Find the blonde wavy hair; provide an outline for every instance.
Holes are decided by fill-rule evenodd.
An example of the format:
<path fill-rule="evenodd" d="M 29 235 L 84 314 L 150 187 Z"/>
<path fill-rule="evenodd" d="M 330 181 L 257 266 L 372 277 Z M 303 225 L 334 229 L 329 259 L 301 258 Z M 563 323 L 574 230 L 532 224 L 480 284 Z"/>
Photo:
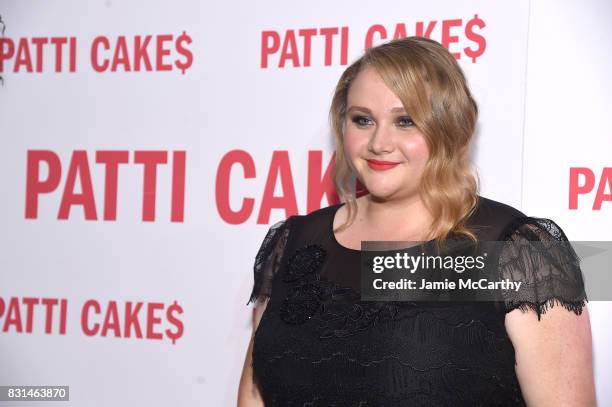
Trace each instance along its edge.
<path fill-rule="evenodd" d="M 469 151 L 477 120 L 478 107 L 469 90 L 466 79 L 459 65 L 449 51 L 436 41 L 421 37 L 410 37 L 391 41 L 369 49 L 343 72 L 336 86 L 330 110 L 330 123 L 335 137 L 336 147 L 335 163 L 332 172 L 333 180 L 341 201 L 347 204 L 348 214 L 347 221 L 336 230 L 346 229 L 354 220 L 357 214 L 356 193 L 351 186 L 354 176 L 344 153 L 343 137 L 345 126 L 348 91 L 355 77 L 366 67 L 374 68 L 389 88 L 397 95 L 415 125 L 425 137 L 430 153 L 419 188 L 420 197 L 434 219 L 431 234 L 438 244 L 445 241 L 451 233 L 467 236 L 470 240 L 477 241 L 476 235 L 464 224 L 478 204 L 479 190 L 478 176 L 473 173 L 469 157 Z"/>

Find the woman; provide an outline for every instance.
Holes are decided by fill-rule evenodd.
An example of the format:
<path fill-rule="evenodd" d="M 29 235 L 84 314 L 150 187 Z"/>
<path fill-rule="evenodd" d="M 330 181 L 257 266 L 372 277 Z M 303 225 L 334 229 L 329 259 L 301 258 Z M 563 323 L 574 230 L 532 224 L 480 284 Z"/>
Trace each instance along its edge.
<path fill-rule="evenodd" d="M 335 91 L 330 114 L 337 146 L 333 180 L 343 202 L 302 216 L 293 216 L 270 227 L 255 260 L 255 282 L 250 300 L 257 301 L 254 329 L 248 349 L 239 388 L 238 406 L 595 406 L 589 318 L 577 260 L 561 228 L 549 219 L 529 217 L 509 206 L 478 195 L 478 186 L 470 168 L 468 155 L 478 112 L 460 67 L 448 51 L 435 41 L 413 37 L 389 42 L 369 50 L 343 72 Z M 443 242 L 450 237 L 516 243 L 538 241 L 561 244 L 540 264 L 524 258 L 531 253 L 507 250 L 500 274 L 524 282 L 526 289 L 499 302 L 368 302 L 360 300 L 360 241 L 416 241 Z M 356 177 L 369 193 L 358 198 L 351 186 Z M 575 261 L 568 263 L 554 262 L 561 257 Z"/>

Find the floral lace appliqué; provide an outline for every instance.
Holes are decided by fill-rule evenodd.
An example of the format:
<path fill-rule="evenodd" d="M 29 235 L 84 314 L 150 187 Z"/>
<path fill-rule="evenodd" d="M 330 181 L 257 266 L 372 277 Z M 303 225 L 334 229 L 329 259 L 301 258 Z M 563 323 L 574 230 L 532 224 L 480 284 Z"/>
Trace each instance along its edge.
<path fill-rule="evenodd" d="M 327 253 L 321 246 L 315 244 L 309 245 L 297 250 L 289 260 L 283 278 L 283 282 L 294 282 L 303 280 L 315 275 L 325 261 Z"/>
<path fill-rule="evenodd" d="M 292 324 L 302 324 L 314 316 L 319 309 L 323 298 L 318 271 L 324 263 L 328 253 L 320 245 L 312 244 L 299 249 L 295 252 L 289 260 L 282 278 L 284 282 L 291 283 L 287 296 L 283 302 L 280 309 L 281 318 L 287 323 Z"/>
<path fill-rule="evenodd" d="M 298 249 L 289 259 L 282 278 L 284 282 L 290 283 L 287 295 L 280 307 L 280 315 L 283 321 L 289 324 L 302 324 L 317 315 L 320 323 L 318 327 L 321 339 L 333 337 L 344 337 L 353 335 L 370 328 L 380 320 L 393 319 L 397 311 L 397 304 L 381 302 L 360 302 L 360 295 L 350 287 L 345 287 L 320 277 L 319 272 L 327 257 L 327 251 L 319 245 L 313 244 Z"/>

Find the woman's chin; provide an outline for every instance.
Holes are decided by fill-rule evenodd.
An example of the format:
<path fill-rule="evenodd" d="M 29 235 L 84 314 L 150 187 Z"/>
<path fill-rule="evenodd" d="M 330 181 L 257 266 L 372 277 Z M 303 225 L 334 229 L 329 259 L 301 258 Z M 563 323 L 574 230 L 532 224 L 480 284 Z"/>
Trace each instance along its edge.
<path fill-rule="evenodd" d="M 417 186 L 396 185 L 391 183 L 387 184 L 375 183 L 366 183 L 363 184 L 373 200 L 382 200 L 386 201 L 396 199 L 404 199 L 415 194 L 419 194 Z"/>
<path fill-rule="evenodd" d="M 398 192 L 401 192 L 396 188 L 385 187 L 377 186 L 373 186 L 369 187 L 366 185 L 367 190 L 373 199 L 378 200 L 387 200 L 396 196 Z"/>

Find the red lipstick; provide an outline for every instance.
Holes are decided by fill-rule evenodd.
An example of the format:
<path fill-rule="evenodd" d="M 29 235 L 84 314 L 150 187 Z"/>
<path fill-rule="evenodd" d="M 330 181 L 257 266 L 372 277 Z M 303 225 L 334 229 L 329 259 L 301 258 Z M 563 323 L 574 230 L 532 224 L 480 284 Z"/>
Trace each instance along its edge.
<path fill-rule="evenodd" d="M 368 164 L 369 167 L 374 170 L 378 171 L 382 171 L 387 170 L 393 168 L 399 164 L 401 163 L 396 162 L 384 161 L 369 159 L 371 160 L 367 160 Z"/>

